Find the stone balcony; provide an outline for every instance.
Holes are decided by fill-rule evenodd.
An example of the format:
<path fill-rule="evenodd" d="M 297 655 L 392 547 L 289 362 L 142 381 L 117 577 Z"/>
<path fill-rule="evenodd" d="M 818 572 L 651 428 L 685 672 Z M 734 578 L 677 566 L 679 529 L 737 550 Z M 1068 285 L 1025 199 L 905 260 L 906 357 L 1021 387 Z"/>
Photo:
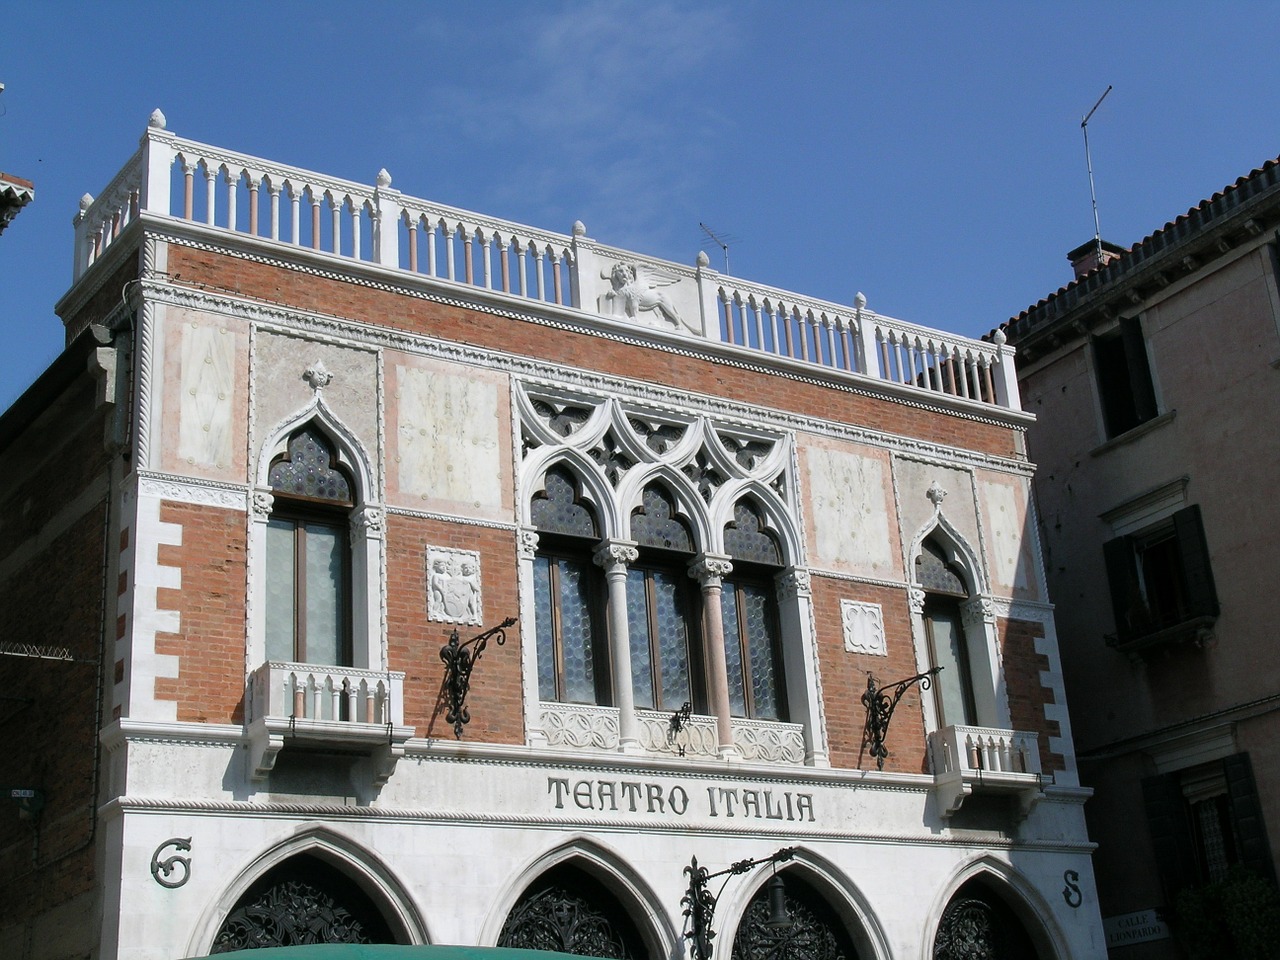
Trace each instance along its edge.
<path fill-rule="evenodd" d="M 1019 819 L 1024 819 L 1037 801 L 1043 797 L 1038 733 L 982 727 L 954 725 L 929 733 L 929 744 L 936 784 L 935 790 L 942 816 L 949 818 L 958 811 L 966 798 L 973 793 L 1010 795 L 1016 800 Z"/>
<path fill-rule="evenodd" d="M 538 310 L 616 334 L 616 324 L 650 328 L 652 336 L 714 340 L 727 358 L 840 381 L 848 379 L 888 397 L 916 402 L 928 395 L 932 403 L 981 416 L 1021 410 L 1011 348 L 997 330 L 991 342 L 963 337 L 879 315 L 859 293 L 852 305 L 820 300 L 717 272 L 703 252 L 688 266 L 595 242 L 579 221 L 568 234 L 556 233 L 402 194 L 384 169 L 371 185 L 348 181 L 176 137 L 156 110 L 136 154 L 97 198 L 83 196 L 76 222 L 75 279 L 92 269 L 140 219 L 171 231 L 179 222 L 194 239 L 245 246 L 255 255 L 313 261 L 317 270 L 367 271 L 375 281 L 419 285 L 490 299 L 503 310 Z"/>
<path fill-rule="evenodd" d="M 250 749 L 250 777 L 255 780 L 264 780 L 273 768 L 280 750 L 291 747 L 368 756 L 372 764 L 374 787 L 382 787 L 390 777 L 414 729 L 403 725 L 403 672 L 378 672 L 346 667 L 272 661 L 261 664 L 250 676 L 246 723 Z"/>

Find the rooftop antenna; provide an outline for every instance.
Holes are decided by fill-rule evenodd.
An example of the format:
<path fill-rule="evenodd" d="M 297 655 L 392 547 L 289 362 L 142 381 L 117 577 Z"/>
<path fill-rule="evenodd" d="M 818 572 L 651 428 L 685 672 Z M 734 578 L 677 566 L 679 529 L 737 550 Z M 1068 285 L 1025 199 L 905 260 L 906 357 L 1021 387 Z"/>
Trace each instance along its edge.
<path fill-rule="evenodd" d="M 1083 134 L 1091 196 L 1093 216 L 1095 223 L 1095 249 L 1097 260 L 1100 266 L 1102 261 L 1102 246 L 1096 197 L 1087 130 L 1087 124 L 1102 102 L 1114 87 L 1110 83 L 1086 116 L 1082 119 L 1081 126 Z"/>
<path fill-rule="evenodd" d="M 735 238 L 726 234 L 723 238 L 715 233 L 711 227 L 700 221 L 699 225 L 702 230 L 717 246 L 721 247 L 723 252 L 725 265 L 724 270 L 725 275 L 730 275 L 729 260 L 729 242 L 734 241 Z"/>

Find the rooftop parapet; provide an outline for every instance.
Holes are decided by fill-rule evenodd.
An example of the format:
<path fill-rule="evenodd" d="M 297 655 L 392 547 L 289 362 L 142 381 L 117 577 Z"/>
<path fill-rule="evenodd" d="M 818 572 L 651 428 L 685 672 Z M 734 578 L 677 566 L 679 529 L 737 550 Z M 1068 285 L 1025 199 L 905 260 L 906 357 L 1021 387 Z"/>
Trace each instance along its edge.
<path fill-rule="evenodd" d="M 882 316 L 867 308 L 861 293 L 850 307 L 734 278 L 711 269 L 705 253 L 691 267 L 600 244 L 588 237 L 581 221 L 567 234 L 556 233 L 401 194 L 383 169 L 371 185 L 352 182 L 176 137 L 158 110 L 153 113 L 139 150 L 97 198 L 83 196 L 77 217 L 74 277 L 77 281 L 140 214 L 177 219 L 314 252 L 318 256 L 358 261 L 423 277 L 620 320 L 894 384 L 909 394 L 920 392 L 969 403 L 1021 410 L 1011 348 L 999 334 L 990 342 L 957 336 Z"/>

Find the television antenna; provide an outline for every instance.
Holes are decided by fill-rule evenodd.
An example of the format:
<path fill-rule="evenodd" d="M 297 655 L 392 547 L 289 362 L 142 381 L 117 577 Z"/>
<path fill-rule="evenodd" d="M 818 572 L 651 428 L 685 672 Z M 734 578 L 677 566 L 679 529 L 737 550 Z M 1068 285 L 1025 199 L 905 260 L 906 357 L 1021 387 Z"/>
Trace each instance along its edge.
<path fill-rule="evenodd" d="M 737 238 L 728 234 L 718 234 L 708 225 L 700 221 L 699 225 L 702 231 L 718 246 L 722 249 L 724 260 L 724 275 L 730 275 L 729 258 L 729 244 L 736 241 Z"/>
<path fill-rule="evenodd" d="M 1090 188 L 1093 216 L 1095 224 L 1095 250 L 1098 263 L 1101 264 L 1102 258 L 1102 246 L 1096 197 L 1087 130 L 1087 124 L 1102 102 L 1114 87 L 1110 83 L 1104 92 L 1095 103 L 1093 107 L 1081 121 L 1081 127 L 1083 134 L 1087 168 Z"/>

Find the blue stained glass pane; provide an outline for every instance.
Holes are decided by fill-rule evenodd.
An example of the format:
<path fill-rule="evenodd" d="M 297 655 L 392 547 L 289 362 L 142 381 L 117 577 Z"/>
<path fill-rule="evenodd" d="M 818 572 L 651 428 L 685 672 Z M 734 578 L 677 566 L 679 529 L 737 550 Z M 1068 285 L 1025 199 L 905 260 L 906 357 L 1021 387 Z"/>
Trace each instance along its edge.
<path fill-rule="evenodd" d="M 595 515 L 587 504 L 579 499 L 576 480 L 570 472 L 561 467 L 554 467 L 546 472 L 544 490 L 534 495 L 530 504 L 531 518 L 535 527 L 541 531 L 593 538 L 598 536 Z"/>
<path fill-rule="evenodd" d="M 542 700 L 553 701 L 557 699 L 553 612 L 551 589 L 550 560 L 543 556 L 534 556 L 534 605 L 539 696 Z"/>
<path fill-rule="evenodd" d="M 744 584 L 739 587 L 739 601 L 743 607 L 743 621 L 746 625 L 748 650 L 755 717 L 762 719 L 782 719 L 774 652 L 777 646 L 769 592 L 765 587 L 755 584 Z"/>
<path fill-rule="evenodd" d="M 631 519 L 632 537 L 641 545 L 693 553 L 694 543 L 691 531 L 685 522 L 676 516 L 674 499 L 659 486 L 651 485 L 642 492 L 642 508 L 634 512 Z"/>
<path fill-rule="evenodd" d="M 737 592 L 731 583 L 725 583 L 721 595 L 721 602 L 730 709 L 732 716 L 747 717 L 747 709 L 744 685 L 742 648 L 738 616 L 738 601 Z"/>
<path fill-rule="evenodd" d="M 345 503 L 352 503 L 350 484 L 345 474 L 332 464 L 333 456 L 332 449 L 323 436 L 311 425 L 293 434 L 289 439 L 287 455 L 272 464 L 269 474 L 269 484 L 275 492 Z"/>
<path fill-rule="evenodd" d="M 656 622 L 655 629 L 662 702 L 657 707 L 662 710 L 678 710 L 686 700 L 691 700 L 688 655 L 688 636 L 685 615 L 686 606 L 683 601 L 683 581 L 678 573 L 656 569 L 652 574 L 654 585 Z"/>
<path fill-rule="evenodd" d="M 590 586 L 588 572 L 583 563 L 562 559 L 558 563 L 560 586 L 561 632 L 563 664 L 563 699 L 569 702 L 594 703 L 596 699 L 594 676 L 592 627 L 590 612 Z"/>
<path fill-rule="evenodd" d="M 646 578 L 644 570 L 631 567 L 627 573 L 627 586 L 626 593 L 634 700 L 637 707 L 654 709 L 658 706 L 655 702 L 652 675 L 652 663 L 650 651 L 650 634 L 646 590 Z"/>

